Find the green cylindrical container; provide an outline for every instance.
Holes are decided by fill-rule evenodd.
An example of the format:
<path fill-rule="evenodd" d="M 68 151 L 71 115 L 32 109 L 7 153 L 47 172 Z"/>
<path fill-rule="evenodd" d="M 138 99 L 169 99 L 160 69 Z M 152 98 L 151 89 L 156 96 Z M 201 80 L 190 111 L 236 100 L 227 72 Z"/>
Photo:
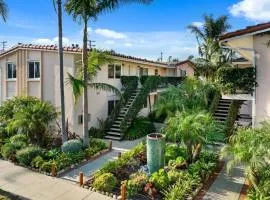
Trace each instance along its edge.
<path fill-rule="evenodd" d="M 157 133 L 152 133 L 147 136 L 147 164 L 150 174 L 151 174 L 155 172 L 164 167 L 165 163 L 165 136 L 161 134 Z"/>

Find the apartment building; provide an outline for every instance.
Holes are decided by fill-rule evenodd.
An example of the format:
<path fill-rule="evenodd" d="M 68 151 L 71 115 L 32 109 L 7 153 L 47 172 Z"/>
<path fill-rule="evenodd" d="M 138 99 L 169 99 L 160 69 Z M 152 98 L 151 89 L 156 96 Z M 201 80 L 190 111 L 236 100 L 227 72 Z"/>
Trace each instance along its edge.
<path fill-rule="evenodd" d="M 60 112 L 60 96 L 59 63 L 58 52 L 57 46 L 53 45 L 43 45 L 21 44 L 19 44 L 0 54 L 0 104 L 6 100 L 15 96 L 25 95 L 26 96 L 34 96 L 46 101 L 51 102 Z M 117 54 L 112 51 L 111 55 L 115 63 L 102 66 L 94 81 L 111 84 L 121 90 L 122 88 L 120 77 L 125 76 L 159 75 L 162 76 L 175 76 L 176 72 L 175 68 L 162 63 L 134 57 Z M 101 91 L 89 90 L 89 127 L 94 126 L 98 126 L 98 119 L 106 119 L 116 103 L 120 98 L 113 93 Z M 73 98 L 71 86 L 65 85 L 65 98 L 66 116 L 69 122 L 69 129 L 81 135 L 83 129 L 82 122 L 82 102 L 80 99 L 76 105 Z M 74 46 L 64 48 L 64 74 L 66 79 L 68 73 L 74 75 L 76 71 L 76 63 L 81 62 L 81 48 Z M 146 107 L 142 110 L 142 114 L 146 115 L 149 109 Z M 156 93 L 151 98 L 154 102 Z"/>

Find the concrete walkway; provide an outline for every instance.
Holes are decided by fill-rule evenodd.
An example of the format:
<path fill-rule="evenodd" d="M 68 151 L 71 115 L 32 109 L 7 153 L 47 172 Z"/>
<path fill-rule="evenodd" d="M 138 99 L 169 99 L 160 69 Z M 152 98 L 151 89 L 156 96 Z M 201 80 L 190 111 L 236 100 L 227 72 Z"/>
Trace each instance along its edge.
<path fill-rule="evenodd" d="M 15 165 L 7 161 L 0 160 L 0 188 L 6 191 L 20 196 L 26 199 L 33 200 L 110 200 L 111 198 L 102 195 L 79 187 L 79 186 L 71 182 L 60 179 L 55 178 L 40 174 L 19 166 L 15 166 Z"/>
<path fill-rule="evenodd" d="M 88 163 L 84 165 L 79 168 L 75 169 L 68 173 L 63 175 L 61 178 L 72 181 L 77 182 L 78 182 L 79 178 L 79 173 L 82 172 L 84 173 L 84 176 L 88 178 L 95 172 L 100 168 L 107 162 L 111 160 L 117 159 L 118 157 L 119 152 L 123 153 L 129 150 L 134 147 L 138 144 L 144 140 L 144 138 L 143 138 L 132 141 L 113 141 L 112 145 L 113 149 L 112 151 L 95 160 Z M 109 140 L 106 141 L 109 142 Z"/>
<path fill-rule="evenodd" d="M 233 168 L 230 174 L 227 174 L 226 169 L 226 164 L 225 164 L 221 172 L 206 194 L 203 198 L 203 200 L 238 200 L 240 195 L 241 190 L 245 181 L 245 177 L 243 168 L 241 167 L 237 167 Z"/>

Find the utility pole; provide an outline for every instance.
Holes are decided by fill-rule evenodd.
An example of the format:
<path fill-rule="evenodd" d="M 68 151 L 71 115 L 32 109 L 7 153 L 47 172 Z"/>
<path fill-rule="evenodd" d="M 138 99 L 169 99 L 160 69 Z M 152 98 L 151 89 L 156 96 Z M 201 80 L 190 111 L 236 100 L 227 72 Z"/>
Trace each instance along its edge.
<path fill-rule="evenodd" d="M 89 40 L 88 41 L 89 49 L 91 49 L 95 47 L 96 47 L 95 42 L 97 41 Z"/>
<path fill-rule="evenodd" d="M 60 74 L 60 90 L 61 108 L 61 121 L 62 137 L 62 141 L 63 143 L 68 140 L 67 131 L 66 133 L 65 116 L 65 102 L 64 83 L 64 78 L 63 53 L 63 45 L 62 40 L 63 36 L 62 29 L 62 4 L 61 0 L 57 0 L 58 10 L 58 30 L 59 46 L 58 50 L 59 52 L 59 56 Z"/>
<path fill-rule="evenodd" d="M 7 41 L 3 41 L 1 42 L 0 42 L 2 46 L 2 52 L 4 52 L 6 47 Z"/>

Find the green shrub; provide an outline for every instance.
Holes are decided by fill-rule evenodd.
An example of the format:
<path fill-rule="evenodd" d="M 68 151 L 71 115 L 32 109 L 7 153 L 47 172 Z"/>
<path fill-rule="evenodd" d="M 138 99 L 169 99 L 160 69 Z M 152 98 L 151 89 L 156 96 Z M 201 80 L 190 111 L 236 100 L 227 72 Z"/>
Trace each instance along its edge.
<path fill-rule="evenodd" d="M 11 137 L 10 138 L 10 143 L 13 143 L 22 142 L 27 144 L 28 143 L 28 139 L 27 135 L 23 134 L 17 134 Z"/>
<path fill-rule="evenodd" d="M 186 149 L 182 147 L 178 147 L 177 145 L 168 144 L 170 145 L 166 145 L 165 152 L 165 162 L 167 163 L 171 160 L 175 160 L 176 158 L 180 156 L 184 158 L 185 160 L 187 157 Z"/>
<path fill-rule="evenodd" d="M 45 172 L 50 173 L 52 168 L 52 164 L 55 162 L 52 161 L 48 161 L 44 162 L 41 166 L 41 170 Z"/>
<path fill-rule="evenodd" d="M 97 189 L 98 190 L 108 192 L 112 192 L 114 188 L 115 188 L 117 184 L 117 180 L 115 176 L 113 174 L 109 173 L 106 173 L 101 175 L 97 177 L 96 177 L 93 183 L 93 187 Z"/>
<path fill-rule="evenodd" d="M 130 198 L 134 196 L 139 193 L 142 193 L 144 189 L 144 188 L 147 183 L 149 179 L 147 175 L 148 174 L 142 173 L 136 173 L 131 175 L 129 180 L 128 180 L 126 185 L 127 189 L 127 196 Z"/>
<path fill-rule="evenodd" d="M 100 151 L 105 149 L 108 148 L 107 144 L 101 140 L 95 139 L 90 139 L 89 147 L 88 148 L 84 150 L 85 156 L 87 158 L 89 158 L 95 155 L 96 153 L 100 152 Z"/>
<path fill-rule="evenodd" d="M 125 139 L 130 140 L 134 140 L 142 137 L 155 131 L 155 127 L 153 123 L 146 118 L 142 117 L 139 117 L 135 119 L 125 135 Z"/>
<path fill-rule="evenodd" d="M 163 170 L 165 169 L 160 169 L 160 170 L 156 172 L 151 175 L 150 180 L 159 191 L 163 190 L 163 189 L 168 187 L 170 182 L 169 179 L 168 174 Z"/>
<path fill-rule="evenodd" d="M 182 169 L 186 168 L 187 164 L 186 159 L 180 156 L 178 157 L 174 160 L 170 160 L 168 163 L 168 166 L 175 169 Z"/>
<path fill-rule="evenodd" d="M 173 184 L 180 180 L 182 178 L 184 173 L 185 173 L 185 171 L 179 170 L 171 170 L 168 172 L 168 176 L 170 183 L 171 184 Z"/>
<path fill-rule="evenodd" d="M 27 166 L 30 166 L 31 163 L 34 158 L 38 156 L 42 155 L 42 150 L 38 147 L 34 146 L 30 146 L 32 147 L 29 147 L 22 149 L 18 151 L 17 150 L 16 157 L 16 158 L 20 164 Z"/>
<path fill-rule="evenodd" d="M 75 140 L 70 140 L 66 142 L 63 143 L 62 147 L 62 151 L 66 153 L 76 153 L 82 150 L 82 145 L 81 141 L 74 139 Z"/>
<path fill-rule="evenodd" d="M 31 166 L 35 168 L 41 168 L 44 162 L 45 162 L 43 158 L 40 156 L 38 156 L 34 158 L 31 163 Z"/>
<path fill-rule="evenodd" d="M 186 199 L 194 190 L 194 189 L 198 187 L 200 183 L 200 177 L 191 175 L 187 172 L 183 173 L 181 178 L 172 186 L 171 186 L 168 188 L 164 188 L 165 192 L 163 193 L 165 197 L 163 198 L 166 200 Z"/>
<path fill-rule="evenodd" d="M 8 143 L 4 144 L 1 148 L 1 153 L 4 158 L 10 160 L 14 160 L 15 158 L 16 151 L 16 147 L 15 145 L 10 143 Z"/>

